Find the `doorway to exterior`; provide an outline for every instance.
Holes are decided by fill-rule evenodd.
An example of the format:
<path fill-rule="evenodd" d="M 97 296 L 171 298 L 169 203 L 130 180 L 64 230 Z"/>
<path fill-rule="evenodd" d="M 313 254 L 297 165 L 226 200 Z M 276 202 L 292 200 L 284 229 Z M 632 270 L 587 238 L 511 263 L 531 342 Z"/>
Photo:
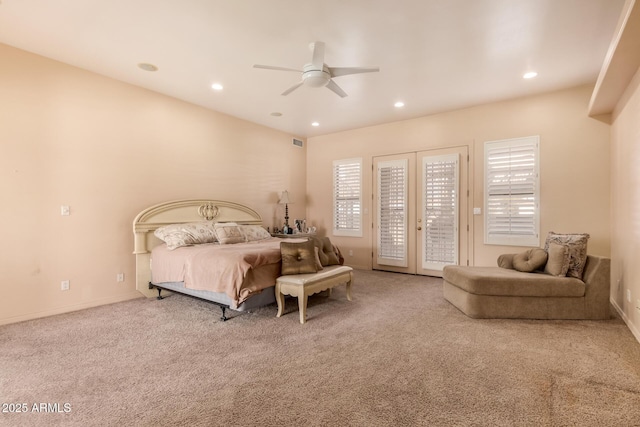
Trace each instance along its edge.
<path fill-rule="evenodd" d="M 395 154 L 373 158 L 373 196 L 374 200 L 373 219 L 373 269 L 423 275 L 442 276 L 442 268 L 446 265 L 466 264 L 468 260 L 468 146 Z"/>

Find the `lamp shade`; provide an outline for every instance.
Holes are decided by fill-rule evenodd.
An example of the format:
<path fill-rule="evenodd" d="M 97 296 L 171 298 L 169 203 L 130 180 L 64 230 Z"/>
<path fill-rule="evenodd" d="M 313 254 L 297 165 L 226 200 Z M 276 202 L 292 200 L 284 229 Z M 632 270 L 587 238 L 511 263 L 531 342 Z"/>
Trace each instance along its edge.
<path fill-rule="evenodd" d="M 290 204 L 291 202 L 289 198 L 289 195 L 287 190 L 283 191 L 280 198 L 278 202 L 280 204 Z"/>

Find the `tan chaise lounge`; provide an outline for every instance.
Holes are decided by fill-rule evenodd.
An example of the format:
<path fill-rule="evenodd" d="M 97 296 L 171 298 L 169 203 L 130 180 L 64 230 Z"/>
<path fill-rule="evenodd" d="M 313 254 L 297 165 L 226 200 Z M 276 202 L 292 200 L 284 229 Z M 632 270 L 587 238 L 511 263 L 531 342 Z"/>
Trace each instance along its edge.
<path fill-rule="evenodd" d="M 482 267 L 446 266 L 443 271 L 444 286 L 443 290 L 445 299 L 471 318 L 564 319 L 608 319 L 610 315 L 609 291 L 610 287 L 610 259 L 588 255 L 583 274 L 583 280 L 570 277 L 558 277 L 542 273 L 526 273 L 498 267 Z"/>

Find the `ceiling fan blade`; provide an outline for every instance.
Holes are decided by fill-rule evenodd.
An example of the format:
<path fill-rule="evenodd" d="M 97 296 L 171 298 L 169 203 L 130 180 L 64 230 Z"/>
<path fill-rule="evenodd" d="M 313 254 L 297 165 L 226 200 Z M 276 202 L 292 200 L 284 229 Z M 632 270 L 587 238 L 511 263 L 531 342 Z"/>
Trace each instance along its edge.
<path fill-rule="evenodd" d="M 299 87 L 303 85 L 303 83 L 302 81 L 297 84 L 291 87 L 285 91 L 280 95 L 285 96 L 292 92 Z"/>
<path fill-rule="evenodd" d="M 288 71 L 302 73 L 302 70 L 298 70 L 284 67 L 272 66 L 255 64 L 254 63 L 253 68 L 267 69 L 271 70 Z"/>
<path fill-rule="evenodd" d="M 324 58 L 325 46 L 324 42 L 317 41 L 317 42 L 312 43 L 313 48 L 312 63 L 316 69 L 322 70 L 324 65 Z"/>
<path fill-rule="evenodd" d="M 333 80 L 330 80 L 326 87 L 338 95 L 343 98 L 347 96 L 348 96 L 346 92 L 339 87 Z"/>
<path fill-rule="evenodd" d="M 337 77 L 346 75 L 364 73 L 375 72 L 379 72 L 379 67 L 329 67 L 329 70 L 331 77 Z"/>

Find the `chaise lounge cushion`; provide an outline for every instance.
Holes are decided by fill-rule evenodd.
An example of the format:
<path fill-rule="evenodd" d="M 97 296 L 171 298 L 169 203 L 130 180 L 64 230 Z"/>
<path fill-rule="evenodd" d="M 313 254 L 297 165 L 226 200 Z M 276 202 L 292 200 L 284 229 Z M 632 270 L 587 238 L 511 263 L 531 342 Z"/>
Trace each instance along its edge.
<path fill-rule="evenodd" d="M 543 271 L 547 274 L 563 277 L 567 275 L 570 263 L 570 252 L 568 247 L 551 242 L 548 247 L 548 260 Z"/>
<path fill-rule="evenodd" d="M 578 278 L 582 278 L 584 268 L 587 257 L 587 243 L 590 235 L 586 233 L 562 234 L 550 231 L 547 236 L 545 243 L 545 251 L 549 252 L 549 244 L 554 243 L 568 247 L 570 261 L 567 273 L 567 276 Z"/>
<path fill-rule="evenodd" d="M 545 250 L 538 248 L 533 248 L 517 254 L 513 257 L 513 266 L 515 270 L 523 272 L 533 272 L 544 267 L 547 262 L 548 255 Z"/>
<path fill-rule="evenodd" d="M 479 267 L 447 266 L 443 272 L 443 277 L 446 282 L 453 283 L 459 288 L 469 293 L 478 295 L 501 296 L 542 297 L 580 297 L 585 295 L 585 283 L 579 279 L 568 277 L 558 277 L 540 273 L 528 273 L 496 267 Z"/>

